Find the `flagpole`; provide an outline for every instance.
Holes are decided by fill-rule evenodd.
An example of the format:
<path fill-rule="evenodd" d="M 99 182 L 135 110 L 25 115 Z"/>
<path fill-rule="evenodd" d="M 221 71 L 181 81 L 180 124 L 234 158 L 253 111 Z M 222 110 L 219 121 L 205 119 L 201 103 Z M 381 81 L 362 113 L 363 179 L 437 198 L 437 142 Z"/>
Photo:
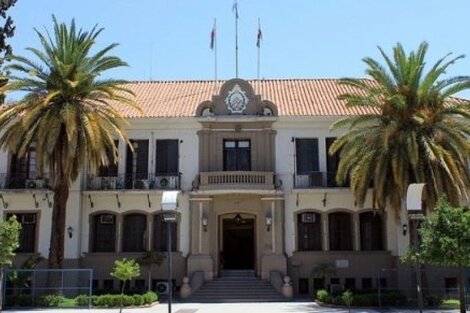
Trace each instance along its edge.
<path fill-rule="evenodd" d="M 238 78 L 239 77 L 238 72 L 238 4 L 236 0 L 235 0 L 234 4 L 235 18 L 235 49 L 236 54 L 235 58 L 236 72 L 236 78 Z"/>
<path fill-rule="evenodd" d="M 218 79 L 217 66 L 217 37 L 216 22 L 216 18 L 214 18 L 214 32 L 215 30 L 214 39 L 214 74 L 216 86 L 217 86 Z"/>
<path fill-rule="evenodd" d="M 257 43 L 257 79 L 259 84 L 260 76 L 260 45 L 261 47 L 260 41 L 260 37 L 259 39 L 261 29 L 260 26 L 260 18 L 258 18 L 258 26 Z"/>

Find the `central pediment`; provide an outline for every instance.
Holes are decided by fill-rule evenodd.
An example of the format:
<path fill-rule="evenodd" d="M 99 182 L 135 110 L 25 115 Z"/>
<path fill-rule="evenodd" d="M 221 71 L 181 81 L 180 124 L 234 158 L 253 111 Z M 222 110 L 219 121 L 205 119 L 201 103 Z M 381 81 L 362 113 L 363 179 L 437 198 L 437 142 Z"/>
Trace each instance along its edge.
<path fill-rule="evenodd" d="M 225 82 L 220 89 L 219 94 L 213 96 L 212 100 L 203 102 L 198 105 L 195 116 L 200 117 L 227 116 L 277 116 L 278 112 L 277 107 L 271 101 L 265 100 L 261 100 L 261 95 L 255 94 L 253 87 L 249 82 L 241 79 L 232 79 Z"/>

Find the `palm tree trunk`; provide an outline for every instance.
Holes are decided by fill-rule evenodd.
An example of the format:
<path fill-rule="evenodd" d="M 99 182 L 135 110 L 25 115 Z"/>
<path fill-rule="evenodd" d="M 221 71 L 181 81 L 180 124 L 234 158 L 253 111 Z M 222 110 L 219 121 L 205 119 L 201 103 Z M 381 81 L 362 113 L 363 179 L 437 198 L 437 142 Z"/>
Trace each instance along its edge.
<path fill-rule="evenodd" d="M 54 200 L 52 213 L 50 245 L 48 261 L 48 265 L 49 269 L 60 269 L 63 267 L 64 253 L 64 237 L 65 229 L 66 207 L 69 194 L 68 180 L 64 179 L 59 180 L 54 189 Z M 59 272 L 48 275 L 48 283 L 49 287 L 60 287 L 60 276 Z"/>
<path fill-rule="evenodd" d="M 460 313 L 464 313 L 466 312 L 465 293 L 465 270 L 463 266 L 460 266 L 459 269 L 459 282 L 458 286 L 459 290 Z"/>

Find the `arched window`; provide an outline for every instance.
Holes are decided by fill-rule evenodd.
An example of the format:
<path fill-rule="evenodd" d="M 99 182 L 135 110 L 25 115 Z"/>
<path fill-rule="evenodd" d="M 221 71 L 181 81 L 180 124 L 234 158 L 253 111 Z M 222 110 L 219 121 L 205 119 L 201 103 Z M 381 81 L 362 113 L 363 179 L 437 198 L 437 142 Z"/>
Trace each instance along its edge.
<path fill-rule="evenodd" d="M 329 236 L 330 250 L 338 250 L 342 251 L 347 250 L 352 250 L 353 245 L 352 244 L 353 240 L 352 227 L 352 223 L 351 214 L 343 212 L 338 212 L 329 214 Z"/>
<path fill-rule="evenodd" d="M 153 241 L 154 239 L 153 249 L 156 251 L 167 251 L 168 240 L 167 233 L 167 224 L 163 218 L 163 214 L 154 215 L 153 234 Z M 171 222 L 170 225 L 172 243 L 171 246 L 171 251 L 177 251 L 177 222 Z"/>
<path fill-rule="evenodd" d="M 317 251 L 322 250 L 322 226 L 321 215 L 317 213 L 311 212 L 305 212 L 297 215 L 297 233 L 298 251 Z"/>
<path fill-rule="evenodd" d="M 116 216 L 112 214 L 99 214 L 93 216 L 92 221 L 92 243 L 91 252 L 115 252 L 116 225 Z"/>
<path fill-rule="evenodd" d="M 145 251 L 145 243 L 146 221 L 146 215 L 137 213 L 135 214 L 129 214 L 124 216 L 123 223 L 122 248 L 123 252 L 141 252 Z"/>
<path fill-rule="evenodd" d="M 383 248 L 382 220 L 379 214 L 372 212 L 366 212 L 360 214 L 360 232 L 361 250 L 367 251 L 378 250 L 382 250 Z"/>

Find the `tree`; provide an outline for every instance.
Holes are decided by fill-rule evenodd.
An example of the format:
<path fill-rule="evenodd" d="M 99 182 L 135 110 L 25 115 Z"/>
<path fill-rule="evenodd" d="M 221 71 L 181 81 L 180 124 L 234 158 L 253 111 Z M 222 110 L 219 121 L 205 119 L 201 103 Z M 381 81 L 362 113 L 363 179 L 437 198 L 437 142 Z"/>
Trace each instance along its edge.
<path fill-rule="evenodd" d="M 123 299 L 125 287 L 126 282 L 131 279 L 140 276 L 140 269 L 139 265 L 136 261 L 132 259 L 128 260 L 125 257 L 124 259 L 115 261 L 113 271 L 109 274 L 123 282 L 121 290 L 120 313 L 122 312 L 123 303 Z"/>
<path fill-rule="evenodd" d="M 11 216 L 8 220 L 4 221 L 0 220 L 0 311 L 2 310 L 3 300 L 3 289 L 2 291 L 3 283 L 3 271 L 5 266 L 11 266 L 13 256 L 15 255 L 14 251 L 19 247 L 19 238 L 21 227 L 20 223 L 17 221 L 15 216 Z"/>
<path fill-rule="evenodd" d="M 11 38 L 14 34 L 15 29 L 12 18 L 9 16 L 7 16 L 7 12 L 10 8 L 14 6 L 17 0 L 2 0 L 0 3 L 0 15 L 5 21 L 3 25 L 4 26 L 0 26 L 0 67 L 3 63 L 4 58 L 9 56 L 12 52 L 11 46 L 6 42 L 7 38 Z M 0 80 L 0 86 L 4 86 L 8 80 L 2 77 Z M 3 93 L 0 97 L 0 103 L 3 103 L 4 99 Z"/>
<path fill-rule="evenodd" d="M 465 313 L 465 267 L 470 267 L 470 211 L 468 208 L 454 207 L 450 204 L 445 197 L 440 198 L 434 211 L 424 219 L 419 230 L 421 240 L 418 252 L 413 249 L 409 249 L 403 260 L 406 261 L 414 261 L 418 260 L 421 263 L 446 267 L 455 267 L 459 269 L 459 289 L 460 311 Z"/>
<path fill-rule="evenodd" d="M 407 54 L 399 43 L 393 50 L 393 57 L 388 57 L 379 46 L 380 52 L 385 62 L 385 67 L 371 57 L 363 59 L 367 66 L 366 73 L 374 80 L 344 79 L 339 83 L 354 90 L 340 96 L 348 108 L 365 109 L 376 113 L 359 115 L 344 118 L 333 124 L 331 128 L 335 130 L 345 127 L 349 130 L 334 142 L 329 152 L 333 154 L 340 151 L 340 160 L 336 179 L 340 184 L 350 177 L 351 188 L 358 206 L 363 206 L 369 187 L 372 186 L 373 205 L 383 210 L 390 203 L 395 212 L 399 212 L 408 185 L 412 183 L 426 183 L 425 203 L 428 208 L 433 208 L 439 195 L 446 194 L 451 203 L 458 203 L 460 197 L 468 198 L 469 175 L 467 169 L 467 162 L 470 151 L 470 116 L 469 103 L 452 97 L 457 93 L 470 88 L 470 76 L 460 76 L 449 78 L 442 77 L 448 68 L 463 55 L 450 59 L 448 54 L 430 67 L 426 67 L 425 60 L 428 44 L 423 42 L 416 51 Z"/>
<path fill-rule="evenodd" d="M 154 267 L 158 267 L 162 264 L 164 259 L 165 259 L 165 255 L 159 252 L 153 251 L 148 251 L 141 257 L 136 260 L 139 265 L 147 267 L 148 277 L 148 291 L 151 291 L 151 273 Z"/>
<path fill-rule="evenodd" d="M 20 91 L 24 96 L 19 100 L 0 109 L 0 129 L 4 131 L 0 139 L 0 145 L 21 157 L 25 155 L 29 147 L 35 145 L 37 156 L 37 171 L 40 176 L 45 169 L 49 170 L 51 178 L 50 184 L 54 193 L 51 223 L 51 234 L 48 261 L 49 268 L 62 268 L 63 262 L 66 205 L 71 184 L 77 179 L 85 164 L 89 166 L 90 172 L 94 173 L 99 166 L 117 162 L 118 155 L 114 140 L 117 137 L 127 141 L 124 128 L 127 123 L 115 106 L 138 108 L 131 98 L 132 94 L 124 85 L 125 81 L 106 78 L 101 78 L 106 71 L 127 65 L 120 58 L 107 55 L 118 44 L 112 44 L 92 55 L 91 51 L 97 38 L 103 29 L 94 28 L 89 32 L 77 29 L 73 19 L 69 27 L 64 23 L 59 23 L 53 16 L 54 36 L 36 31 L 43 49 L 27 48 L 38 59 L 33 61 L 21 56 L 11 56 L 13 62 L 6 67 L 17 75 L 8 75 L 9 81 L 0 91 Z"/>

